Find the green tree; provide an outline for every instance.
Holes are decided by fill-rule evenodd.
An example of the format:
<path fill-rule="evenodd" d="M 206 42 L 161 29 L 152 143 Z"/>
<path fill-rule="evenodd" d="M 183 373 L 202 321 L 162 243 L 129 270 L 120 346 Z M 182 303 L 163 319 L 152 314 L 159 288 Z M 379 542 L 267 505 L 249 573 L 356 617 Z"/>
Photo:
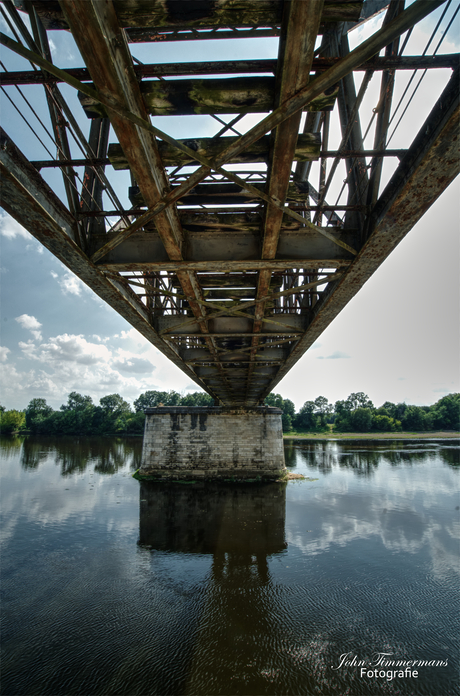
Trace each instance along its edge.
<path fill-rule="evenodd" d="M 43 427 L 44 421 L 53 413 L 53 409 L 49 406 L 44 398 L 34 398 L 29 403 L 26 409 L 25 415 L 27 428 L 30 429 L 34 432 L 40 431 Z"/>
<path fill-rule="evenodd" d="M 315 399 L 314 403 L 315 407 L 315 412 L 318 414 L 321 428 L 326 428 L 327 424 L 327 418 L 329 414 L 333 412 L 333 406 L 329 403 L 327 398 L 323 396 L 320 396 Z"/>
<path fill-rule="evenodd" d="M 453 393 L 443 397 L 435 404 L 431 407 L 430 412 L 432 419 L 432 423 L 435 428 L 460 431 L 460 393 Z"/>
<path fill-rule="evenodd" d="M 89 434 L 93 432 L 93 417 L 95 413 L 95 407 L 90 396 L 84 396 L 76 392 L 71 392 L 68 397 L 68 401 L 66 405 L 61 405 L 61 418 L 55 420 L 55 425 L 58 424 L 60 431 L 66 434 Z"/>
<path fill-rule="evenodd" d="M 279 394 L 270 393 L 264 400 L 265 405 L 273 407 L 279 408 L 283 411 L 282 420 L 282 426 L 284 433 L 292 429 L 293 420 L 295 415 L 295 405 L 291 400 L 285 399 Z"/>
<path fill-rule="evenodd" d="M 84 396 L 76 392 L 71 392 L 68 396 L 68 400 L 67 404 L 61 405 L 60 409 L 65 412 L 66 411 L 82 411 L 93 405 L 92 398 L 88 395 Z"/>
<path fill-rule="evenodd" d="M 335 418 L 334 422 L 335 430 L 342 432 L 346 432 L 351 430 L 351 424 L 350 419 L 351 413 L 347 406 L 347 402 L 343 400 L 339 400 L 335 403 L 334 408 Z"/>
<path fill-rule="evenodd" d="M 372 413 L 370 408 L 359 407 L 352 412 L 351 417 L 351 425 L 353 429 L 358 432 L 367 432 L 371 430 L 372 424 Z"/>
<path fill-rule="evenodd" d="M 0 427 L 1 433 L 6 434 L 10 434 L 14 431 L 24 428 L 26 420 L 24 411 L 18 411 L 13 409 L 1 412 L 1 416 Z"/>
<path fill-rule="evenodd" d="M 181 397 L 180 404 L 182 406 L 213 406 L 215 400 L 210 395 L 204 392 L 191 392 L 186 395 Z"/>
<path fill-rule="evenodd" d="M 387 401 L 378 409 L 378 412 L 382 415 L 387 415 L 393 419 L 397 417 L 397 405 L 391 402 Z"/>
<path fill-rule="evenodd" d="M 118 417 L 124 415 L 132 413 L 130 404 L 126 401 L 118 394 L 113 394 L 102 397 L 99 402 L 101 407 L 105 413 L 109 414 L 114 417 Z"/>
<path fill-rule="evenodd" d="M 385 414 L 374 413 L 372 416 L 372 430 L 383 432 L 392 432 L 396 430 L 396 425 L 394 419 Z"/>
<path fill-rule="evenodd" d="M 306 401 L 303 405 L 295 417 L 294 423 L 295 427 L 301 430 L 307 430 L 305 431 L 313 430 L 316 428 L 315 403 L 312 401 Z"/>
<path fill-rule="evenodd" d="M 145 416 L 144 412 L 140 411 L 130 415 L 127 420 L 126 431 L 130 434 L 143 434 L 145 426 Z"/>
<path fill-rule="evenodd" d="M 373 409 L 374 405 L 367 395 L 361 392 L 350 394 L 345 402 L 345 407 L 347 411 L 351 412 L 359 408 Z"/>
<path fill-rule="evenodd" d="M 402 419 L 402 426 L 404 430 L 411 431 L 425 431 L 425 424 L 426 420 L 424 411 L 420 407 L 414 406 L 409 406 L 405 411 L 404 415 Z"/>
<path fill-rule="evenodd" d="M 181 397 L 179 393 L 174 391 L 165 392 L 155 391 L 147 391 L 141 394 L 133 403 L 136 412 L 143 411 L 147 408 L 155 407 L 161 404 L 165 406 L 172 406 L 179 405 L 181 401 Z"/>

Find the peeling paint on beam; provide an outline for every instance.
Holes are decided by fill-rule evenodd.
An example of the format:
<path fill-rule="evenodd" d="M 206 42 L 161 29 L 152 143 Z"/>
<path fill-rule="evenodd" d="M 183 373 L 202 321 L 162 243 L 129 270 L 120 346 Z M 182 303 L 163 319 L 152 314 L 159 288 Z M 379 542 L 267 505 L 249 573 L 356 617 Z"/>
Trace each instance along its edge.
<path fill-rule="evenodd" d="M 270 27 L 281 22 L 283 0 L 221 0 L 217 3 L 213 2 L 192 2 L 184 0 L 114 0 L 114 6 L 121 26 L 127 28 L 150 29 L 168 31 L 191 28 L 199 29 L 237 27 Z M 363 4 L 363 0 L 326 0 L 322 17 L 322 22 L 358 22 Z M 58 3 L 52 0 L 31 0 L 46 29 L 68 29 L 69 25 Z M 20 10 L 26 11 L 26 0 L 16 0 L 16 4 Z"/>
<path fill-rule="evenodd" d="M 213 158 L 226 147 L 236 141 L 237 136 L 232 137 L 210 138 L 202 138 L 179 140 L 199 155 Z M 294 159 L 300 161 L 318 160 L 321 144 L 319 133 L 309 133 L 307 134 L 299 134 L 296 145 Z M 270 141 L 269 136 L 264 136 L 250 147 L 248 151 L 238 153 L 229 163 L 252 163 L 267 162 L 269 153 Z M 177 166 L 189 163 L 195 164 L 199 160 L 190 160 L 186 154 L 163 141 L 158 142 L 160 156 L 165 166 Z M 108 157 L 115 170 L 123 170 L 129 168 L 128 162 L 122 148 L 118 143 L 109 144 Z"/>
<path fill-rule="evenodd" d="M 241 186 L 230 182 L 218 183 L 206 182 L 198 185 L 189 191 L 180 199 L 179 203 L 186 206 L 197 205 L 236 205 L 248 203 L 258 203 L 260 198 Z M 284 201 L 306 202 L 309 195 L 309 182 L 293 181 L 285 189 Z M 142 193 L 132 186 L 129 191 L 129 197 L 133 206 L 141 207 L 145 205 Z M 266 187 L 265 183 L 251 183 L 252 187 L 263 193 Z M 282 210 L 276 209 L 276 214 L 279 210 L 279 225 L 282 218 L 288 216 Z M 277 196 L 271 190 L 268 195 Z M 291 170 L 287 170 L 286 177 L 288 178 Z M 172 186 L 172 191 L 177 187 Z"/>
<path fill-rule="evenodd" d="M 274 109 L 275 77 L 239 77 L 235 78 L 144 81 L 139 85 L 147 112 L 152 116 L 254 113 L 266 113 Z M 338 86 L 317 95 L 304 107 L 309 111 L 332 110 L 338 91 Z M 87 116 L 91 118 L 103 117 L 107 116 L 107 110 L 99 102 L 80 92 L 78 96 Z"/>
<path fill-rule="evenodd" d="M 351 259 L 331 259 L 327 258 L 318 260 L 301 258 L 297 259 L 254 260 L 230 261 L 225 262 L 217 260 L 207 261 L 192 261 L 174 262 L 170 261 L 160 262 L 120 263 L 108 264 L 100 263 L 95 266 L 108 271 L 135 271 L 139 272 L 146 271 L 171 271 L 176 273 L 183 270 L 192 271 L 219 271 L 224 272 L 267 269 L 280 270 L 290 269 L 337 268 L 348 267 L 351 263 Z"/>

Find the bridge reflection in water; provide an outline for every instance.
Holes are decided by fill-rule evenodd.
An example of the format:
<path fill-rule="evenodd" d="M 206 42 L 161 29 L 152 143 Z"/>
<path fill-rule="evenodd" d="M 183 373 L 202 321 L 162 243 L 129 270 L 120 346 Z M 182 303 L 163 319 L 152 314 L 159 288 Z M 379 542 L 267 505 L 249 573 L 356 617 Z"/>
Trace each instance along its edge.
<path fill-rule="evenodd" d="M 255 567 L 260 577 L 267 576 L 266 563 L 267 556 L 281 552 L 286 548 L 285 537 L 285 506 L 286 484 L 258 484 L 236 485 L 221 483 L 199 483 L 187 484 L 140 482 L 140 535 L 139 544 L 153 549 L 183 553 L 213 554 L 215 577 L 230 577 L 235 567 L 241 568 L 248 567 L 248 574 L 252 576 Z"/>
<path fill-rule="evenodd" d="M 164 551 L 183 554 L 211 554 L 213 558 L 207 583 L 200 599 L 201 603 L 187 674 L 186 693 L 213 693 L 210 682 L 214 674 L 220 685 L 250 683 L 252 689 L 266 689 L 272 669 L 274 674 L 281 665 L 260 663 L 262 654 L 267 658 L 266 647 L 273 644 L 274 632 L 273 618 L 276 613 L 276 596 L 268 566 L 268 557 L 285 552 L 285 529 L 286 485 L 278 483 L 235 485 L 222 483 L 172 484 L 156 484 L 142 481 L 140 491 L 140 546 L 156 551 Z M 202 675 L 207 675 L 205 685 Z"/>

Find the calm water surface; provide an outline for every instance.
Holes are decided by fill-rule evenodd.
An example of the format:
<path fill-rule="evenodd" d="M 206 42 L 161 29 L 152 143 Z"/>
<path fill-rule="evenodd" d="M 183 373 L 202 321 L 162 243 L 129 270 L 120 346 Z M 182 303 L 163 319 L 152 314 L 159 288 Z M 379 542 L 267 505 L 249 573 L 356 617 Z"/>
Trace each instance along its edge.
<path fill-rule="evenodd" d="M 320 442 L 290 441 L 286 443 L 286 465 L 308 479 L 284 484 L 147 484 L 131 478 L 140 463 L 141 439 L 31 438 L 2 440 L 2 692 L 5 696 L 66 695 L 92 696 L 258 694 L 396 694 L 442 696 L 458 693 L 459 543 L 459 445 L 453 441 Z M 378 668 L 369 666 L 377 653 L 388 653 L 386 660 L 440 660 L 445 666 L 412 667 L 412 676 L 373 676 Z M 366 665 L 363 676 L 358 661 Z"/>

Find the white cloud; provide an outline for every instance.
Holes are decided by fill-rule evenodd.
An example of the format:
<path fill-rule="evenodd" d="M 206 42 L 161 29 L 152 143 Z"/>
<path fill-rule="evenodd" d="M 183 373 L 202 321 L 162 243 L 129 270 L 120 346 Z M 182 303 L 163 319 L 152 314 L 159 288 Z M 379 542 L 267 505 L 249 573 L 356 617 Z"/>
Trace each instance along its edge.
<path fill-rule="evenodd" d="M 122 330 L 121 334 L 116 336 L 122 338 L 120 339 L 133 340 L 138 340 L 140 336 L 139 332 L 136 329 L 132 328 L 127 331 L 123 330 Z"/>
<path fill-rule="evenodd" d="M 318 356 L 317 360 L 318 359 L 349 359 L 350 357 L 349 355 L 341 351 L 336 351 L 330 355 L 326 357 L 322 356 Z"/>
<path fill-rule="evenodd" d="M 62 290 L 64 294 L 72 294 L 77 296 L 81 295 L 82 291 L 86 289 L 86 287 L 82 281 L 76 276 L 71 272 L 66 272 L 62 277 L 58 279 L 58 283 Z"/>
<path fill-rule="evenodd" d="M 9 239 L 13 239 L 17 237 L 22 237 L 28 240 L 32 239 L 30 233 L 8 214 L 0 210 L 0 234 L 5 237 Z"/>
<path fill-rule="evenodd" d="M 36 240 L 32 240 L 32 243 L 26 245 L 26 251 L 34 250 L 38 252 L 36 253 L 43 254 L 44 250 L 44 247 Z"/>
<path fill-rule="evenodd" d="M 25 356 L 29 358 L 34 359 L 38 356 L 36 355 L 37 347 L 33 342 L 34 341 L 30 340 L 27 342 L 20 341 L 18 345 L 21 350 Z"/>
<path fill-rule="evenodd" d="M 19 323 L 26 329 L 31 330 L 37 330 L 43 325 L 33 316 L 24 314 L 14 319 Z"/>
<path fill-rule="evenodd" d="M 42 340 L 42 335 L 39 329 L 42 325 L 34 316 L 23 314 L 15 319 L 22 327 L 30 331 L 36 340 Z"/>
<path fill-rule="evenodd" d="M 47 363 L 62 362 L 72 362 L 84 365 L 94 365 L 98 363 L 107 363 L 111 358 L 111 354 L 107 347 L 103 345 L 88 342 L 82 335 L 75 335 L 63 334 L 49 339 L 47 343 L 41 344 L 37 356 L 38 360 Z"/>
<path fill-rule="evenodd" d="M 134 357 L 129 359 L 122 359 L 118 360 L 113 363 L 113 369 L 120 370 L 124 372 L 142 374 L 149 374 L 157 368 L 149 361 L 143 358 L 138 358 Z"/>
<path fill-rule="evenodd" d="M 0 346 L 0 362 L 6 362 L 8 354 L 9 353 L 11 352 L 9 348 L 2 346 Z"/>

